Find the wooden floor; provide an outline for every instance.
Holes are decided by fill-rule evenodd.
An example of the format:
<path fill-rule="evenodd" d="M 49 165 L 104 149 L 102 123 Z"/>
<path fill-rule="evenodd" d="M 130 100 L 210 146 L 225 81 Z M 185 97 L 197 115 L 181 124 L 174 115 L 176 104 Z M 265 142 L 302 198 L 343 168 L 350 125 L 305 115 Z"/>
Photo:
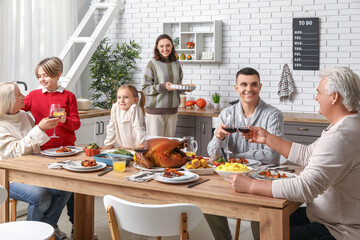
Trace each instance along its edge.
<path fill-rule="evenodd" d="M 95 200 L 95 234 L 97 234 L 99 240 L 111 240 L 111 238 L 108 224 L 105 210 L 103 205 L 102 198 L 96 197 Z M 214 239 L 206 222 L 205 219 L 195 229 L 190 232 L 190 239 L 197 240 L 212 240 Z M 71 225 L 68 219 L 65 208 L 63 212 L 59 221 L 59 225 L 60 229 L 68 235 L 69 239 L 71 239 Z M 241 227 L 240 240 L 253 240 L 253 238 L 249 221 L 241 221 Z M 123 239 L 130 240 L 155 240 L 157 237 L 147 237 L 133 234 L 128 232 L 123 231 L 121 232 Z M 233 219 L 229 219 L 230 228 L 234 237 L 235 225 L 236 221 Z M 173 237 L 167 237 L 161 238 L 164 240 L 177 240 L 179 239 L 178 235 Z M 18 220 L 22 220 L 26 219 L 26 215 L 18 218 Z"/>

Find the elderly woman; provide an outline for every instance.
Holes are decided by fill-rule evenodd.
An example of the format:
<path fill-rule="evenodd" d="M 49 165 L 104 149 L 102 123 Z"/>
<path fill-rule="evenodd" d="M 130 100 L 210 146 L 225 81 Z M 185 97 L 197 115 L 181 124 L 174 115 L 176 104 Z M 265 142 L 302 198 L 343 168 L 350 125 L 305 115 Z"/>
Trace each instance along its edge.
<path fill-rule="evenodd" d="M 43 118 L 36 127 L 33 121 L 27 113 L 20 109 L 24 106 L 23 99 L 24 97 L 15 83 L 6 82 L 8 83 L 0 83 L 0 160 L 17 157 L 34 153 L 40 152 L 40 146 L 45 143 L 50 139 L 44 131 L 55 127 L 58 123 L 60 119 L 54 118 L 55 119 Z M 10 183 L 9 197 L 29 203 L 27 220 L 32 220 L 45 222 L 50 224 L 55 228 L 63 208 L 70 197 L 70 193 L 62 191 L 33 186 L 19 183 Z"/>
<path fill-rule="evenodd" d="M 294 163 L 306 167 L 297 178 L 272 181 L 264 181 L 252 179 L 246 176 L 232 175 L 228 180 L 235 191 L 255 194 L 278 198 L 285 198 L 292 201 L 307 203 L 307 207 L 297 209 L 290 217 L 290 239 L 359 239 L 360 231 L 360 219 L 359 215 L 360 209 L 360 188 L 357 184 L 360 173 L 360 150 L 359 146 L 360 138 L 360 104 L 360 77 L 347 67 L 329 67 L 320 73 L 321 80 L 317 89 L 317 94 L 315 100 L 320 104 L 319 113 L 326 117 L 331 124 L 313 144 L 307 146 L 291 142 L 274 135 L 259 127 L 250 127 L 251 132 L 243 135 L 251 142 L 265 144 L 275 150 Z"/>

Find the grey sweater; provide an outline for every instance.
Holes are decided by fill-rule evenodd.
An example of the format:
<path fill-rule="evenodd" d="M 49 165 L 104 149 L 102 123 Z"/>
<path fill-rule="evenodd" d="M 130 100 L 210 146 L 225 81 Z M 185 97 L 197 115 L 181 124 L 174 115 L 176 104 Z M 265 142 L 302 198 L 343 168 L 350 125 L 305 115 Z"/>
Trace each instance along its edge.
<path fill-rule="evenodd" d="M 232 133 L 229 138 L 229 149 L 239 157 L 243 157 L 248 159 L 252 159 L 260 161 L 265 164 L 273 163 L 278 164 L 280 159 L 280 154 L 268 147 L 267 145 L 263 144 L 250 143 L 242 137 L 240 133 Z M 265 129 L 271 133 L 281 137 L 283 136 L 283 116 L 281 111 L 259 99 L 259 101 L 248 125 L 255 126 L 259 126 Z M 239 115 L 244 119 L 243 109 L 240 102 L 236 104 L 225 108 L 220 114 L 217 121 L 216 128 L 222 123 L 226 123 L 226 117 L 230 115 L 232 116 Z M 220 149 L 221 147 L 226 148 L 226 140 L 220 140 L 214 136 L 208 145 L 208 151 L 209 155 L 212 159 L 216 159 L 222 156 Z M 235 117 L 231 121 L 236 125 L 245 127 L 246 125 L 244 121 L 240 122 L 235 122 Z"/>
<path fill-rule="evenodd" d="M 146 112 L 150 114 L 156 114 L 160 115 L 167 114 L 176 114 L 177 112 L 180 101 L 180 91 L 167 91 L 164 83 L 169 82 L 176 84 L 181 84 L 182 82 L 183 74 L 182 69 L 178 61 L 170 62 L 166 62 L 156 61 L 155 59 L 151 59 L 148 64 L 145 70 L 143 81 L 142 90 L 146 96 Z"/>
<path fill-rule="evenodd" d="M 360 173 L 360 149 L 359 145 L 360 139 L 360 112 L 346 117 L 345 117 L 337 123 L 323 131 L 322 136 L 309 146 L 293 143 L 289 155 L 289 160 L 299 165 L 305 166 L 299 177 L 292 179 L 277 180 L 272 182 L 272 190 L 274 198 L 285 198 L 292 201 L 301 202 L 307 202 L 307 216 L 311 222 L 317 222 L 325 225 L 333 236 L 337 239 L 350 240 L 359 239 L 360 233 L 360 188 L 358 184 Z"/>

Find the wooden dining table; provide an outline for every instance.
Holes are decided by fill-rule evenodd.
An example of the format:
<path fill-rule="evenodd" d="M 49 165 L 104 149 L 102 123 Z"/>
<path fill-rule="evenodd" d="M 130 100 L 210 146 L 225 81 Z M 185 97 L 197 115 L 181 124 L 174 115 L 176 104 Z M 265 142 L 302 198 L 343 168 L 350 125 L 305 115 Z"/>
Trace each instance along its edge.
<path fill-rule="evenodd" d="M 16 182 L 67 191 L 75 193 L 74 234 L 74 239 L 93 239 L 94 233 L 94 196 L 103 197 L 109 194 L 126 200 L 140 203 L 155 204 L 182 203 L 191 203 L 200 207 L 204 213 L 212 214 L 245 220 L 260 221 L 260 239 L 275 240 L 289 239 L 289 215 L 299 207 L 301 203 L 250 194 L 238 193 L 234 192 L 228 182 L 218 174 L 200 176 L 199 181 L 206 178 L 211 180 L 188 189 L 185 184 L 167 184 L 153 180 L 149 182 L 135 182 L 127 180 L 126 177 L 135 174 L 138 170 L 134 168 L 132 163 L 127 167 L 125 172 L 120 173 L 113 171 L 102 176 L 97 176 L 100 171 L 90 172 L 76 172 L 63 169 L 49 169 L 47 164 L 67 160 L 79 161 L 91 158 L 80 152 L 76 155 L 51 159 L 30 155 L 0 161 L 0 184 L 9 190 L 9 182 Z M 8 201 L 0 207 L 0 223 L 7 222 L 9 218 L 9 206 Z M 295 166 L 298 174 L 302 169 Z"/>

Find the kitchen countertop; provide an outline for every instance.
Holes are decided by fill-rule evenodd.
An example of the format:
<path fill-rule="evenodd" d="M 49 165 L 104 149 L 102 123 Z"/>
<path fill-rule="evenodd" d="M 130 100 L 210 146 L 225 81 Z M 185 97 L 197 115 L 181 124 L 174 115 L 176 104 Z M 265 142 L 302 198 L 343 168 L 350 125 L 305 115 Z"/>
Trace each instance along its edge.
<path fill-rule="evenodd" d="M 78 110 L 80 119 L 84 119 L 96 117 L 105 116 L 110 115 L 111 110 L 109 109 L 93 109 L 86 111 L 82 111 Z"/>
<path fill-rule="evenodd" d="M 305 113 L 283 112 L 285 122 L 292 122 L 315 123 L 322 123 L 329 124 L 329 122 L 326 118 L 319 114 Z M 194 116 L 213 117 L 217 117 L 222 109 L 215 109 L 208 107 L 204 109 L 197 109 L 199 108 L 191 109 L 179 108 L 178 115 L 185 116 Z M 80 120 L 81 119 L 97 117 L 110 115 L 110 110 L 98 109 L 92 109 L 88 111 L 79 111 Z"/>

